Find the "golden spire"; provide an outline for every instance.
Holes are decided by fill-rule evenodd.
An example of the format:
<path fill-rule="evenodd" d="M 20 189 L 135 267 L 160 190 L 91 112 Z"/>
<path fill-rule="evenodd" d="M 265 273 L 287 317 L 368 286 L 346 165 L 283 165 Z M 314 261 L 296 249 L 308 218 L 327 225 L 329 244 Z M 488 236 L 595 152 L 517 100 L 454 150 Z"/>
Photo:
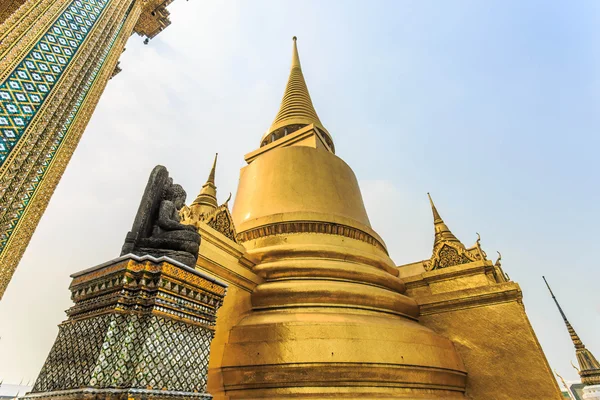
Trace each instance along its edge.
<path fill-rule="evenodd" d="M 576 356 L 580 367 L 579 372 L 582 382 L 587 385 L 596 385 L 600 384 L 600 364 L 589 350 L 587 350 L 581 340 L 568 320 L 544 276 L 543 279 L 566 325 L 576 350 Z"/>
<path fill-rule="evenodd" d="M 215 172 L 218 154 L 219 153 L 216 153 L 210 173 L 208 178 L 207 183 L 212 183 L 213 187 L 215 184 Z"/>
<path fill-rule="evenodd" d="M 455 242 L 464 248 L 464 246 L 454 235 L 442 219 L 435 206 L 431 197 L 429 193 L 427 193 L 432 209 L 434 219 L 435 237 L 434 243 L 434 247 L 441 242 Z"/>
<path fill-rule="evenodd" d="M 302 71 L 296 43 L 297 39 L 294 35 L 293 40 L 293 52 L 291 69 L 287 84 L 279 110 L 270 128 L 261 140 L 261 145 L 268 139 L 269 135 L 274 134 L 276 139 L 281 137 L 309 124 L 313 124 L 328 135 L 329 134 L 322 124 L 313 106 L 310 96 Z M 286 127 L 288 132 L 283 132 Z"/>
<path fill-rule="evenodd" d="M 200 206 L 202 210 L 201 213 L 205 214 L 207 211 L 211 211 L 217 208 L 216 188 L 215 181 L 215 173 L 218 153 L 216 153 L 212 167 L 207 181 L 202 187 L 200 193 L 192 204 L 192 206 Z"/>

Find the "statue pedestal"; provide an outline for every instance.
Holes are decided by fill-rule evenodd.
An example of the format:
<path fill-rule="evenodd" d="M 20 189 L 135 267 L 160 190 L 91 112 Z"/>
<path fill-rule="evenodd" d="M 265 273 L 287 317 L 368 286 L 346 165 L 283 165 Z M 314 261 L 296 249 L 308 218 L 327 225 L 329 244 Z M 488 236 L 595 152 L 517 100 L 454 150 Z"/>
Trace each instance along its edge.
<path fill-rule="evenodd" d="M 113 400 L 154 399 L 211 399 L 206 390 L 210 345 L 213 337 L 217 310 L 222 304 L 226 289 L 226 285 L 178 262 L 162 257 L 158 259 L 148 256 L 141 257 L 127 255 L 73 275 L 70 288 L 75 305 L 67 311 L 68 319 L 59 326 L 59 334 L 31 392 L 24 398 L 33 399 L 109 399 Z"/>

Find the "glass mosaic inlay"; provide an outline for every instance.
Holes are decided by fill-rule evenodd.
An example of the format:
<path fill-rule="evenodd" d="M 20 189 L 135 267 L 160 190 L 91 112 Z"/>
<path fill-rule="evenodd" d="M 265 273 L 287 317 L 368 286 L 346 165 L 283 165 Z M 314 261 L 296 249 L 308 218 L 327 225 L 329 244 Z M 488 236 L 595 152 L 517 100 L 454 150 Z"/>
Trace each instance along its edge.
<path fill-rule="evenodd" d="M 8 228 L 0 237 L 0 255 L 6 247 L 8 241 L 40 183 L 67 132 L 71 124 L 74 120 L 81 105 L 85 99 L 109 53 L 124 24 L 131 9 L 130 8 L 111 39 L 110 43 L 103 51 L 99 62 L 95 66 L 84 86 L 73 108 L 61 129 L 58 133 L 49 150 L 45 155 L 36 172 L 35 176 L 27 183 L 27 191 L 22 195 L 21 200 L 16 207 Z M 74 3 L 89 4 L 100 4 L 100 0 L 75 0 Z M 111 0 L 106 0 L 101 4 L 105 4 Z"/>
<path fill-rule="evenodd" d="M 70 4 L 17 67 L 0 86 L 0 167 L 2 165 L 53 88 L 94 25 L 103 10 L 110 0 L 74 0 Z"/>

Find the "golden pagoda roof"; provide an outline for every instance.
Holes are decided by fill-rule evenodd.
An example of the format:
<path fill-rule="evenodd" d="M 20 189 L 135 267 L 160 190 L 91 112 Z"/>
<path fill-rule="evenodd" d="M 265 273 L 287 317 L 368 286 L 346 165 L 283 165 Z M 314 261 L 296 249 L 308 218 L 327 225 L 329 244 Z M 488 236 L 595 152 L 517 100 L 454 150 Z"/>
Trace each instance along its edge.
<path fill-rule="evenodd" d="M 576 356 L 580 367 L 579 372 L 582 382 L 587 385 L 600 385 L 600 364 L 594 356 L 585 346 L 568 320 L 544 276 L 543 278 L 547 287 L 564 321 L 576 350 Z"/>
<path fill-rule="evenodd" d="M 292 130 L 289 133 L 307 125 L 313 124 L 328 135 L 329 134 L 322 124 L 312 103 L 311 99 L 302 71 L 297 46 L 297 39 L 294 35 L 293 40 L 293 51 L 291 69 L 286 88 L 281 103 L 280 108 L 271 126 L 261 139 L 261 146 L 270 134 L 277 132 L 283 128 L 288 127 Z"/>
<path fill-rule="evenodd" d="M 213 164 L 206 183 L 203 185 L 199 194 L 192 204 L 193 205 L 201 205 L 210 207 L 214 209 L 218 207 L 216 195 L 215 174 L 218 152 L 215 156 Z"/>

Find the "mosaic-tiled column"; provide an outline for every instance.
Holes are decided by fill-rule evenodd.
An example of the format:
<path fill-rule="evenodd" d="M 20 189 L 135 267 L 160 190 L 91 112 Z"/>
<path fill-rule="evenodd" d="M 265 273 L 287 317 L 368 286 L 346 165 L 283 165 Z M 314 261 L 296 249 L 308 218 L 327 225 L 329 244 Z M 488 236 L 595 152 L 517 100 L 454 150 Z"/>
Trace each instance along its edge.
<path fill-rule="evenodd" d="M 36 0 L 27 1 L 0 26 L 0 299 L 73 152 L 123 49 L 126 39 L 130 36 L 140 11 L 134 0 Z"/>
<path fill-rule="evenodd" d="M 206 390 L 210 346 L 214 333 L 217 310 L 222 304 L 226 291 L 226 285 L 182 264 L 167 258 L 126 256 L 75 274 L 70 288 L 74 305 L 67 312 L 69 319 L 60 325 L 59 334 L 32 390 L 26 397 L 32 399 L 112 399 L 116 400 L 161 399 L 211 399 Z"/>
<path fill-rule="evenodd" d="M 165 6 L 173 0 L 2 0 L 0 26 L 0 300 L 72 155 L 108 81 L 118 71 L 117 62 L 127 40 L 133 32 L 152 38 L 170 24 Z"/>

